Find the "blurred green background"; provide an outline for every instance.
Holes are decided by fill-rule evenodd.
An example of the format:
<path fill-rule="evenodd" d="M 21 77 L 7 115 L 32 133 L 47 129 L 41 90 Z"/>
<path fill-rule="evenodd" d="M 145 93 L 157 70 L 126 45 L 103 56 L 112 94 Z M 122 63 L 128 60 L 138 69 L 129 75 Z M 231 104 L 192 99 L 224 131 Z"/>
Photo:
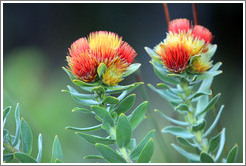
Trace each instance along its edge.
<path fill-rule="evenodd" d="M 12 106 L 13 110 L 8 118 L 7 126 L 14 135 L 15 123 L 13 118 L 15 105 L 19 102 L 22 115 L 31 126 L 34 136 L 34 147 L 32 155 L 37 156 L 37 138 L 39 133 L 43 133 L 43 157 L 42 162 L 50 162 L 52 143 L 55 135 L 59 135 L 64 157 L 64 162 L 74 163 L 83 162 L 103 162 L 82 159 L 82 155 L 97 154 L 94 146 L 86 142 L 69 130 L 65 130 L 65 126 L 71 125 L 84 128 L 98 123 L 91 115 L 70 112 L 72 108 L 79 105 L 66 93 L 62 93 L 61 89 L 66 89 L 66 85 L 73 85 L 61 67 L 67 65 L 65 59 L 68 49 L 72 42 L 81 37 L 87 36 L 92 31 L 105 30 L 117 33 L 135 49 L 138 54 L 135 61 L 143 64 L 140 73 L 145 84 L 133 92 L 137 94 L 136 106 L 144 100 L 141 89 L 146 88 L 151 108 L 147 110 L 147 118 L 135 131 L 134 136 L 137 140 L 137 144 L 152 128 L 160 129 L 169 124 L 166 120 L 153 113 L 153 109 L 157 108 L 169 115 L 174 116 L 170 105 L 147 87 L 148 83 L 155 84 L 160 82 L 149 62 L 150 58 L 144 50 L 144 45 L 152 48 L 166 37 L 167 26 L 162 3 L 150 3 L 142 4 L 128 3 L 124 4 L 118 3 L 97 3 L 91 4 L 87 3 L 71 4 L 27 4 L 3 3 L 3 10 L 3 101 L 3 107 Z M 237 162 L 243 162 L 243 4 L 202 4 L 197 4 L 199 24 L 209 28 L 215 37 L 213 43 L 219 44 L 213 62 L 221 61 L 223 73 L 215 78 L 213 86 L 214 93 L 223 93 L 218 105 L 225 104 L 225 108 L 220 121 L 221 125 L 226 127 L 226 143 L 230 149 L 236 142 L 239 146 L 239 153 Z M 166 134 L 161 134 L 164 144 L 159 143 L 158 135 L 154 137 L 155 149 L 152 159 L 152 163 L 179 162 L 188 162 L 185 158 L 180 155 L 170 146 L 170 142 L 177 142 L 173 136 Z M 192 5 L 188 3 L 182 4 L 168 4 L 171 19 L 180 18 L 187 18 L 193 21 L 192 10 Z M 136 81 L 135 76 L 131 75 L 119 84 L 132 83 Z M 214 116 L 212 112 L 207 117 L 212 120 Z M 105 135 L 104 131 L 98 135 Z M 214 134 L 219 132 L 215 129 Z"/>

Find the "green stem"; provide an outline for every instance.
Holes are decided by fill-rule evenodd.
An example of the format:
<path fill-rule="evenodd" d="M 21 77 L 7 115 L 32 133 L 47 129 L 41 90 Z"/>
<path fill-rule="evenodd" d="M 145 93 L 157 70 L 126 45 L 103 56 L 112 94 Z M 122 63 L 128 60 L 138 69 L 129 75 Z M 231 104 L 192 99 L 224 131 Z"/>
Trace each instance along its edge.
<path fill-rule="evenodd" d="M 208 148 L 208 146 L 205 142 L 203 136 L 203 131 L 199 131 L 193 132 L 192 130 L 192 126 L 197 124 L 197 120 L 195 115 L 196 111 L 195 108 L 193 108 L 191 100 L 187 99 L 192 93 L 192 92 L 189 88 L 189 82 L 182 82 L 181 80 L 181 86 L 185 91 L 186 92 L 183 96 L 184 103 L 188 105 L 188 106 L 191 111 L 189 113 L 188 111 L 185 120 L 190 124 L 189 127 L 189 131 L 193 134 L 195 135 L 195 140 L 201 147 L 201 151 L 207 152 Z"/>
<path fill-rule="evenodd" d="M 116 143 L 117 148 L 120 152 L 123 157 L 128 163 L 132 163 L 132 162 L 129 155 L 128 154 L 128 149 L 125 147 L 119 148 L 117 144 Z M 113 127 L 111 127 L 109 132 L 110 136 L 112 139 L 116 139 L 116 130 L 114 125 Z M 103 101 L 102 96 L 106 95 L 103 93 L 101 94 L 100 94 L 98 99 L 101 104 L 99 105 L 107 109 L 108 111 L 109 107 L 106 106 L 102 101 L 102 99 Z M 110 110 L 109 111 L 110 113 Z"/>

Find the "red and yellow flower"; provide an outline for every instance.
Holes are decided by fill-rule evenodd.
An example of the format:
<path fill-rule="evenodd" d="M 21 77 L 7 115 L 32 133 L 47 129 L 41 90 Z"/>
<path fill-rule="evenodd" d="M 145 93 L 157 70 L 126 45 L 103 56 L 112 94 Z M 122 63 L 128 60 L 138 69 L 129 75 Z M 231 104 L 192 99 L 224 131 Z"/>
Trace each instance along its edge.
<path fill-rule="evenodd" d="M 74 42 L 69 49 L 69 56 L 67 56 L 68 66 L 69 64 L 69 70 L 79 79 L 85 82 L 91 82 L 95 81 L 98 77 L 97 76 L 97 69 L 101 62 L 103 63 L 108 67 L 102 76 L 102 81 L 106 84 L 111 86 L 116 85 L 122 80 L 122 76 L 129 66 L 133 61 L 136 56 L 135 50 L 129 45 L 126 42 L 122 41 L 122 37 L 120 37 L 116 34 L 111 32 L 103 31 L 91 32 L 88 38 L 81 38 Z"/>
<path fill-rule="evenodd" d="M 207 71 L 211 66 L 210 58 L 206 57 L 206 53 L 210 47 L 211 42 L 213 37 L 211 32 L 206 28 L 200 25 L 197 25 L 193 27 L 190 25 L 190 21 L 186 19 L 175 19 L 169 23 L 169 33 L 167 33 L 166 39 L 155 47 L 155 52 L 160 56 L 165 67 L 171 72 L 177 73 L 181 73 L 190 67 L 191 71 L 195 73 L 202 73 Z M 190 59 L 195 56 L 198 56 L 190 65 Z"/>

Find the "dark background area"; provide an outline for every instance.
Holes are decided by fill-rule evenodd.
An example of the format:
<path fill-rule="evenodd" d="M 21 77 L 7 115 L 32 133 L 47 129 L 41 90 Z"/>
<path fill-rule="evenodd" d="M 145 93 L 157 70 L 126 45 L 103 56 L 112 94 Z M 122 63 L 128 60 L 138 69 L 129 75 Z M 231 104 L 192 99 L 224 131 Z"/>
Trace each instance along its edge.
<path fill-rule="evenodd" d="M 20 101 L 21 111 L 33 129 L 35 140 L 39 132 L 44 133 L 45 149 L 43 162 L 48 162 L 51 149 L 52 140 L 57 133 L 60 138 L 64 154 L 64 162 L 93 162 L 82 158 L 82 156 L 97 153 L 94 147 L 78 137 L 71 131 L 64 130 L 65 126 L 70 125 L 82 127 L 96 122 L 83 115 L 71 113 L 70 110 L 77 105 L 68 94 L 61 93 L 60 89 L 66 89 L 66 85 L 71 83 L 61 67 L 67 65 L 65 59 L 69 46 L 78 38 L 86 36 L 92 31 L 105 30 L 114 32 L 118 34 L 135 49 L 138 54 L 134 61 L 142 63 L 141 74 L 146 87 L 147 83 L 155 84 L 161 82 L 154 73 L 152 67 L 149 62 L 150 58 L 144 50 L 144 45 L 152 48 L 165 38 L 167 30 L 167 24 L 162 3 L 82 3 L 71 4 L 65 3 L 61 4 L 43 3 L 27 4 L 3 3 L 3 27 L 4 91 L 4 107 L 10 105 L 14 107 L 16 103 Z M 226 127 L 227 143 L 230 149 L 236 142 L 239 146 L 239 155 L 238 162 L 242 162 L 243 138 L 243 35 L 243 4 L 221 3 L 217 4 L 197 3 L 199 24 L 208 28 L 215 37 L 212 43 L 217 44 L 218 48 L 214 57 L 214 62 L 221 61 L 223 73 L 215 78 L 213 88 L 216 93 L 222 92 L 222 96 L 219 104 L 226 104 L 225 110 L 221 119 L 221 124 Z M 172 136 L 162 134 L 173 157 L 169 159 L 164 155 L 156 143 L 152 162 L 185 162 L 187 161 L 173 150 L 169 143 L 175 141 Z M 192 4 L 188 3 L 174 3 L 168 5 L 171 19 L 180 18 L 187 18 L 193 21 Z M 150 100 L 154 108 L 160 109 L 171 114 L 171 107 L 158 96 L 147 88 Z M 139 141 L 152 127 L 151 122 L 147 119 L 135 135 Z M 156 115 L 156 120 L 160 128 L 170 124 Z M 135 82 L 135 77 L 130 75 L 122 84 Z M 137 102 L 142 102 L 140 90 L 136 90 Z M 14 130 L 14 121 L 7 125 Z M 36 156 L 36 148 L 32 152 Z"/>

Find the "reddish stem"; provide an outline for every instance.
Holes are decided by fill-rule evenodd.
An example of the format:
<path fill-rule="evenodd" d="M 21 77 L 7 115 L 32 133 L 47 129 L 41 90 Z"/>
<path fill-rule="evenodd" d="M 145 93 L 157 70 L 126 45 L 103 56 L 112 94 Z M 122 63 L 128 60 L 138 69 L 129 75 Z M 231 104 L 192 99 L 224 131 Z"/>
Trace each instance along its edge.
<path fill-rule="evenodd" d="M 196 3 L 194 3 L 192 4 L 193 10 L 194 24 L 197 25 L 198 25 L 198 19 L 197 8 Z"/>
<path fill-rule="evenodd" d="M 168 8 L 167 3 L 163 3 L 164 10 L 167 24 L 169 26 L 170 19 L 169 12 Z"/>

